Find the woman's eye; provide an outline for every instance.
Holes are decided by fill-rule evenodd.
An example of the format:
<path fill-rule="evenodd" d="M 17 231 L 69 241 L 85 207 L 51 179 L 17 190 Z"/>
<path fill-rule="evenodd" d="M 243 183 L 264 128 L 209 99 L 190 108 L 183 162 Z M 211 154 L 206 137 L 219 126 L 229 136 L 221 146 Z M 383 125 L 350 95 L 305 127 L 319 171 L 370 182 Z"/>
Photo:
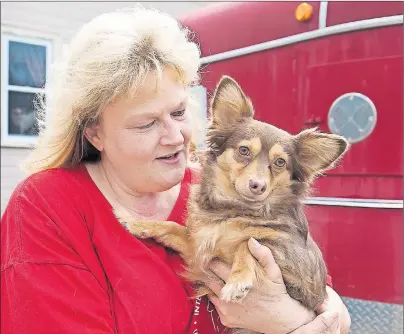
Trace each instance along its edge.
<path fill-rule="evenodd" d="M 151 122 L 143 126 L 137 127 L 137 129 L 142 129 L 140 130 L 144 129 L 147 129 L 151 127 L 156 122 L 154 121 Z"/>
<path fill-rule="evenodd" d="M 239 153 L 244 156 L 250 155 L 249 154 L 249 148 L 245 146 L 241 146 L 240 148 L 239 146 Z"/>
<path fill-rule="evenodd" d="M 180 110 L 182 111 L 177 111 L 171 114 L 172 116 L 176 117 L 180 117 L 184 115 L 185 114 L 185 110 Z"/>
<path fill-rule="evenodd" d="M 286 163 L 286 161 L 282 158 L 278 158 L 277 160 L 276 158 L 275 165 L 278 167 L 284 167 Z"/>
<path fill-rule="evenodd" d="M 143 126 L 136 127 L 136 129 L 143 130 L 151 128 L 155 123 L 155 120 Z M 177 111 L 171 114 L 174 118 L 175 117 L 179 118 L 184 116 L 185 112 L 185 110 L 180 110 L 182 111 Z"/>

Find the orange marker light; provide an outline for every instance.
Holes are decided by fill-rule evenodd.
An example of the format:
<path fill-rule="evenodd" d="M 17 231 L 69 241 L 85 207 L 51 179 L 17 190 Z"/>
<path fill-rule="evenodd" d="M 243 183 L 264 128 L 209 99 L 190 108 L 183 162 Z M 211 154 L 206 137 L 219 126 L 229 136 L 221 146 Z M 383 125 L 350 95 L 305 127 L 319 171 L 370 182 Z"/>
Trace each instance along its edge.
<path fill-rule="evenodd" d="M 308 20 L 311 18 L 313 11 L 313 6 L 307 3 L 302 3 L 296 8 L 295 15 L 296 19 L 300 22 L 303 22 Z"/>

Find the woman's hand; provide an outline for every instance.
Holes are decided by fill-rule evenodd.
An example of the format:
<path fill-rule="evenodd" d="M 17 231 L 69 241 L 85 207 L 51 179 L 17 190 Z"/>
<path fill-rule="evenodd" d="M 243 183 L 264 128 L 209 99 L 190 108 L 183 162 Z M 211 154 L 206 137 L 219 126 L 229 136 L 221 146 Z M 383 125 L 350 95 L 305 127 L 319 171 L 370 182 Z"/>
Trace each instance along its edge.
<path fill-rule="evenodd" d="M 270 281 L 265 294 L 259 293 L 253 288 L 246 296 L 241 303 L 230 303 L 222 301 L 216 296 L 210 296 L 210 299 L 215 306 L 222 322 L 226 327 L 233 328 L 243 328 L 263 333 L 279 334 L 292 333 L 296 334 L 317 333 L 340 333 L 340 314 L 341 306 L 339 302 L 343 305 L 337 294 L 332 289 L 327 291 L 330 297 L 318 310 L 321 314 L 315 318 L 315 313 L 307 309 L 300 303 L 293 299 L 287 294 L 279 266 L 276 263 L 269 248 L 254 242 L 252 238 L 249 242 L 249 248 L 252 254 L 258 261 L 265 270 Z M 230 272 L 230 267 L 220 262 L 215 262 L 211 268 L 214 273 L 223 280 L 226 281 Z M 219 283 L 215 282 L 207 285 L 218 296 L 224 284 Z"/>
<path fill-rule="evenodd" d="M 280 269 L 276 263 L 269 248 L 261 245 L 253 239 L 250 239 L 248 246 L 252 254 L 264 269 L 269 279 L 269 283 L 266 289 L 261 289 L 267 293 L 258 292 L 253 287 L 241 303 L 234 303 L 222 301 L 218 297 L 223 286 L 223 284 L 215 282 L 206 285 L 218 296 L 210 296 L 210 299 L 215 306 L 217 311 L 224 326 L 231 328 L 243 328 L 262 333 L 281 334 L 290 333 L 294 330 L 308 323 L 315 318 L 315 313 L 307 309 L 300 303 L 290 297 L 287 293 Z M 220 262 L 215 262 L 211 268 L 214 273 L 226 282 L 230 272 L 230 267 Z"/>
<path fill-rule="evenodd" d="M 324 312 L 333 312 L 339 314 L 339 326 L 341 334 L 345 334 L 349 333 L 349 331 L 351 324 L 351 319 L 348 311 L 346 307 L 342 301 L 339 295 L 330 287 L 326 285 L 327 298 L 323 304 L 318 307 L 317 312 L 321 314 Z"/>
<path fill-rule="evenodd" d="M 326 311 L 325 312 L 316 317 L 313 321 L 307 324 L 302 326 L 291 333 L 292 334 L 314 334 L 312 333 L 321 334 L 319 333 L 326 334 L 343 334 L 340 330 L 340 326 L 339 315 L 336 311 Z"/>
<path fill-rule="evenodd" d="M 346 307 L 336 292 L 328 286 L 326 287 L 327 293 L 327 299 L 316 311 L 321 314 L 315 318 L 316 319 L 308 324 L 301 327 L 291 333 L 292 334 L 307 334 L 316 333 L 345 334 L 349 333 L 351 322 L 350 316 Z"/>

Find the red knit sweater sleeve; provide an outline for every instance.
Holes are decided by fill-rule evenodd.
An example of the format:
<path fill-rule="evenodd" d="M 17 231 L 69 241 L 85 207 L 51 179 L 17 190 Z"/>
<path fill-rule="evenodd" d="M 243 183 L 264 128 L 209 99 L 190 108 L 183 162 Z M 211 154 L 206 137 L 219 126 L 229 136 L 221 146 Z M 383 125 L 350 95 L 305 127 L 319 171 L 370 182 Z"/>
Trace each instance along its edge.
<path fill-rule="evenodd" d="M 1 220 L 1 334 L 78 333 L 116 333 L 109 300 L 108 287 L 97 274 L 96 270 L 88 269 L 97 267 L 97 257 L 91 245 L 91 233 L 82 215 L 73 190 L 80 191 L 77 187 L 68 186 L 74 181 L 61 174 L 56 176 L 54 172 L 46 172 L 27 179 L 15 191 Z"/>

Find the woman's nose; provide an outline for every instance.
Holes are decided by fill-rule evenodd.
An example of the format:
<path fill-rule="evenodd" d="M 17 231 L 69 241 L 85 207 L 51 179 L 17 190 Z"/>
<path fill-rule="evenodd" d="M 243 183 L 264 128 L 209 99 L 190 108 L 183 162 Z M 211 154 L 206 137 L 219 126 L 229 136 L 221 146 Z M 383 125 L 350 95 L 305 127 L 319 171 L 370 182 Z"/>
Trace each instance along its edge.
<path fill-rule="evenodd" d="M 161 145 L 170 146 L 179 146 L 183 144 L 184 142 L 184 137 L 181 131 L 181 125 L 174 121 L 170 121 L 165 127 L 160 141 Z"/>

